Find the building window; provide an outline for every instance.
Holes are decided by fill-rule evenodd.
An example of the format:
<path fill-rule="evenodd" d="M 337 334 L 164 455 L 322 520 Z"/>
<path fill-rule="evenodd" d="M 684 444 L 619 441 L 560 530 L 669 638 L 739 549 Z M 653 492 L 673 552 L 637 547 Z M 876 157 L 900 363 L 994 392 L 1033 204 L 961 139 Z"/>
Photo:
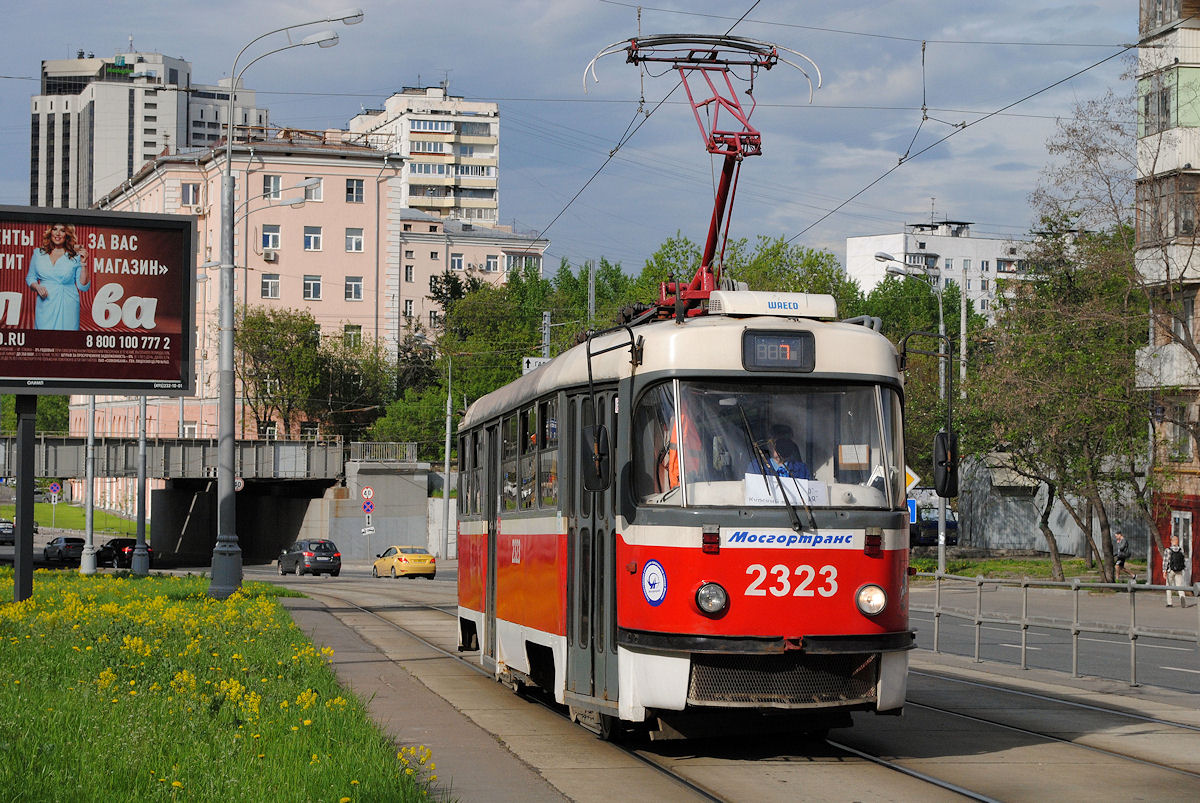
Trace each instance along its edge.
<path fill-rule="evenodd" d="M 439 315 L 437 311 L 429 311 L 429 326 L 432 328 L 437 328 L 439 325 Z"/>
<path fill-rule="evenodd" d="M 314 185 L 305 187 L 305 201 L 323 201 L 323 180 L 319 177 L 306 177 L 305 180 L 307 181 L 315 179 L 316 183 Z"/>
<path fill-rule="evenodd" d="M 980 268 L 981 272 L 990 272 L 990 264 L 989 260 L 981 260 L 980 264 Z"/>
<path fill-rule="evenodd" d="M 410 154 L 429 153 L 444 153 L 446 149 L 444 142 L 422 141 L 413 141 L 410 145 Z"/>
<path fill-rule="evenodd" d="M 349 348 L 358 348 L 362 343 L 362 325 L 345 324 L 343 337 L 345 346 Z"/>
<path fill-rule="evenodd" d="M 345 231 L 345 248 L 347 252 L 363 252 L 364 248 L 363 234 L 364 230 L 361 228 L 347 228 Z"/>
<path fill-rule="evenodd" d="M 281 241 L 281 228 L 279 224 L 264 224 L 262 227 L 262 248 L 269 250 L 279 250 Z"/>
<path fill-rule="evenodd" d="M 988 309 L 988 299 L 981 299 L 979 303 L 980 303 L 980 311 L 985 313 Z"/>
<path fill-rule="evenodd" d="M 414 302 L 411 298 L 404 301 L 403 308 L 404 312 L 403 313 L 406 319 L 412 319 L 414 312 Z"/>
<path fill-rule="evenodd" d="M 444 132 L 448 133 L 453 131 L 452 122 L 447 120 L 410 119 L 410 131 L 425 131 Z"/>
<path fill-rule="evenodd" d="M 541 255 L 537 254 L 532 254 L 520 253 L 518 254 L 506 254 L 506 271 L 509 272 L 521 270 L 526 267 L 530 267 L 536 269 L 540 272 L 541 266 Z"/>
<path fill-rule="evenodd" d="M 363 278 L 360 276 L 347 276 L 345 280 L 345 300 L 350 301 L 361 301 L 363 298 Z"/>
<path fill-rule="evenodd" d="M 280 274 L 274 273 L 263 273 L 261 280 L 261 297 L 265 299 L 280 299 Z"/>
<path fill-rule="evenodd" d="M 364 203 L 364 179 L 346 179 L 346 203 Z"/>
<path fill-rule="evenodd" d="M 486 255 L 485 268 L 486 272 L 499 272 L 499 255 Z"/>
<path fill-rule="evenodd" d="M 473 145 L 466 144 L 458 146 L 458 156 L 470 158 L 475 156 L 475 149 Z"/>
<path fill-rule="evenodd" d="M 1192 438 L 1188 426 L 1189 414 L 1189 405 L 1175 405 L 1170 409 L 1171 417 L 1167 426 L 1167 447 L 1169 451 L 1168 459 L 1177 462 L 1190 462 L 1192 458 Z"/>
<path fill-rule="evenodd" d="M 1137 241 L 1138 245 L 1178 237 L 1194 237 L 1196 233 L 1197 209 L 1197 197 L 1200 193 L 1200 177 L 1195 174 L 1181 174 L 1142 182 L 1137 185 L 1136 193 Z"/>
<path fill-rule="evenodd" d="M 321 300 L 321 276 L 317 275 L 304 275 L 303 280 L 303 298 L 306 300 Z"/>
<path fill-rule="evenodd" d="M 953 270 L 953 261 L 950 257 L 945 260 L 944 266 L 947 271 Z"/>
<path fill-rule="evenodd" d="M 404 272 L 404 278 L 405 282 L 414 282 L 414 265 L 405 265 Z"/>
<path fill-rule="evenodd" d="M 430 259 L 433 260 L 437 260 L 438 258 L 438 252 L 436 251 L 431 251 L 430 254 Z"/>
<path fill-rule="evenodd" d="M 971 267 L 971 259 L 963 259 L 963 268 L 964 273 L 968 272 Z"/>
<path fill-rule="evenodd" d="M 318 251 L 322 250 L 322 227 L 318 226 L 304 226 L 303 234 L 304 240 L 304 251 Z"/>
<path fill-rule="evenodd" d="M 968 278 L 966 281 L 966 290 L 969 291 L 972 289 L 972 280 Z"/>
<path fill-rule="evenodd" d="M 277 439 L 277 422 L 273 421 L 260 422 L 258 428 L 258 435 L 261 440 L 272 440 Z"/>
<path fill-rule="evenodd" d="M 299 432 L 301 440 L 319 440 L 319 423 L 315 422 L 301 422 Z"/>
<path fill-rule="evenodd" d="M 408 232 L 412 231 L 412 224 L 406 223 L 402 225 L 402 230 L 406 232 Z"/>
<path fill-rule="evenodd" d="M 439 277 L 431 276 L 429 280 L 429 289 L 431 293 L 435 291 L 436 287 L 437 279 Z"/>
<path fill-rule="evenodd" d="M 282 177 L 279 175 L 263 174 L 263 190 L 262 197 L 270 199 L 280 199 L 282 191 Z"/>
<path fill-rule="evenodd" d="M 463 254 L 459 253 L 451 253 L 450 258 L 450 266 L 452 270 L 460 271 L 463 270 Z"/>
<path fill-rule="evenodd" d="M 184 182 L 181 185 L 181 203 L 184 205 L 198 205 L 201 203 L 200 196 L 200 183 Z"/>
<path fill-rule="evenodd" d="M 1139 115 L 1138 126 L 1138 136 L 1142 137 L 1160 133 L 1177 125 L 1175 94 L 1179 71 L 1171 69 L 1153 75 L 1138 82 L 1138 111 Z"/>
<path fill-rule="evenodd" d="M 197 422 L 193 421 L 184 421 L 182 429 L 182 437 L 187 438 L 198 438 L 197 432 L 198 432 Z"/>
<path fill-rule="evenodd" d="M 404 255 L 406 259 L 414 259 L 414 250 L 405 250 Z M 408 230 L 407 225 L 406 226 L 406 230 Z"/>

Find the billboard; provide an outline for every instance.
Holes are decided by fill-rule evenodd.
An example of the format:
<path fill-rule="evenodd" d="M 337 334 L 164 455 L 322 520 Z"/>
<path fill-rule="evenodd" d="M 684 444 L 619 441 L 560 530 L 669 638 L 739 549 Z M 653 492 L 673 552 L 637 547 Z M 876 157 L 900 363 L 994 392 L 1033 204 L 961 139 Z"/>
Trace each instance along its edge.
<path fill-rule="evenodd" d="M 21 394 L 113 394 L 184 396 L 194 394 L 194 352 L 195 222 L 188 216 L 0 206 L 0 391 Z"/>

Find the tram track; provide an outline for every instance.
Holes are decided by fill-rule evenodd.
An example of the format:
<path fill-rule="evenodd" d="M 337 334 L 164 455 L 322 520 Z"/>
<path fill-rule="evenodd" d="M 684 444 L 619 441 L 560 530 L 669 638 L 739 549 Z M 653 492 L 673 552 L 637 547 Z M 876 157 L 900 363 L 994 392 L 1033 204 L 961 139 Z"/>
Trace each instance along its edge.
<path fill-rule="evenodd" d="M 457 609 L 425 603 L 377 606 L 363 605 L 345 597 L 323 589 L 314 595 L 337 600 L 339 604 L 374 618 L 444 657 L 449 658 L 482 676 L 492 679 L 493 675 L 477 663 L 477 652 L 462 653 L 435 642 L 385 615 L 383 613 L 415 610 L 430 611 L 452 618 L 457 617 Z M 836 763 L 848 759 L 856 759 L 907 777 L 958 796 L 977 801 L 994 801 L 992 797 L 904 765 L 901 763 L 833 739 L 811 740 L 810 745 L 824 744 L 843 755 L 826 757 Z M 678 768 L 679 760 L 667 751 L 652 751 L 643 744 L 611 742 L 607 746 L 663 776 L 702 800 L 719 801 L 734 799 L 691 779 Z M 569 713 L 560 705 L 540 694 L 524 692 L 521 698 L 539 705 L 556 716 L 569 720 Z M 745 763 L 747 773 L 757 773 L 753 760 L 730 758 L 731 763 Z M 574 723 L 588 732 L 597 733 L 584 723 Z"/>

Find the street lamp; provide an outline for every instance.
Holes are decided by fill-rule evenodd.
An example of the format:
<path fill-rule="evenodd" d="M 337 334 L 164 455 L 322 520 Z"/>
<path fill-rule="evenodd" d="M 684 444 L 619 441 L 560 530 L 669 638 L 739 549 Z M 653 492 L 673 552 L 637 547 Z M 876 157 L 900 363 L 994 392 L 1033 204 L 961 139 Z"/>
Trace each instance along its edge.
<path fill-rule="evenodd" d="M 947 346 L 944 316 L 941 270 L 925 264 L 909 265 L 885 252 L 876 252 L 875 261 L 890 263 L 886 268 L 887 274 L 908 277 L 924 274 L 932 281 L 938 303 L 939 325 L 939 399 L 945 402 L 946 356 Z M 946 543 L 946 513 L 947 507 L 946 498 L 938 494 L 938 573 L 945 573 L 946 569 L 945 547 Z"/>
<path fill-rule="evenodd" d="M 350 26 L 363 20 L 361 9 L 351 9 L 338 16 L 313 20 L 272 30 L 253 39 L 238 52 L 231 69 L 225 136 L 226 154 L 221 189 L 221 254 L 219 298 L 218 466 L 217 479 L 217 537 L 213 552 L 209 596 L 225 600 L 239 588 L 242 577 L 242 557 L 236 532 L 236 508 L 234 484 L 235 443 L 234 324 L 234 260 L 235 192 L 232 169 L 232 157 L 234 130 L 235 95 L 245 70 L 262 58 L 292 48 L 313 45 L 328 47 L 338 44 L 338 35 L 332 31 L 321 31 L 296 42 L 291 39 L 292 30 L 326 22 L 342 22 Z M 268 51 L 254 58 L 238 71 L 238 62 L 249 48 L 263 39 L 279 33 L 286 34 L 288 44 Z"/>

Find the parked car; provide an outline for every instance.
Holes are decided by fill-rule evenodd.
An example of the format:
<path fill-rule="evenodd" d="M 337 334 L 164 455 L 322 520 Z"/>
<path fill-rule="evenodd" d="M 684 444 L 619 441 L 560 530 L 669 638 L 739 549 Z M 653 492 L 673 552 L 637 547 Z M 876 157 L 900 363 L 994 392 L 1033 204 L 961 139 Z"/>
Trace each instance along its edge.
<path fill-rule="evenodd" d="M 927 506 L 918 508 L 917 523 L 909 525 L 910 541 L 910 546 L 921 546 L 938 545 L 938 506 Z M 956 517 L 953 511 L 947 507 L 946 516 L 946 546 L 955 546 L 958 542 L 958 525 Z"/>
<path fill-rule="evenodd" d="M 311 539 L 297 541 L 282 551 L 278 559 L 279 574 L 293 573 L 298 576 L 307 573 L 315 575 L 328 574 L 334 577 L 339 576 L 341 567 L 341 554 L 334 542 L 322 539 Z"/>
<path fill-rule="evenodd" d="M 15 527 L 13 521 L 6 519 L 0 519 L 0 544 L 4 544 L 15 545 Z"/>
<path fill-rule="evenodd" d="M 99 547 L 96 556 L 97 565 L 102 566 L 106 565 L 115 568 L 131 568 L 133 555 L 136 545 L 136 539 L 129 537 L 118 537 L 109 540 Z M 149 564 L 153 565 L 153 550 L 148 543 L 146 547 L 149 559 Z"/>
<path fill-rule="evenodd" d="M 44 548 L 44 559 L 48 562 L 55 561 L 61 563 L 79 563 L 81 558 L 85 542 L 83 538 L 62 536 L 58 536 L 51 540 Z"/>
<path fill-rule="evenodd" d="M 372 576 L 377 578 L 381 576 L 389 576 L 394 579 L 399 577 L 414 576 L 422 576 L 432 579 L 436 576 L 436 558 L 423 547 L 394 545 L 388 547 L 384 552 L 378 555 L 372 566 Z"/>

